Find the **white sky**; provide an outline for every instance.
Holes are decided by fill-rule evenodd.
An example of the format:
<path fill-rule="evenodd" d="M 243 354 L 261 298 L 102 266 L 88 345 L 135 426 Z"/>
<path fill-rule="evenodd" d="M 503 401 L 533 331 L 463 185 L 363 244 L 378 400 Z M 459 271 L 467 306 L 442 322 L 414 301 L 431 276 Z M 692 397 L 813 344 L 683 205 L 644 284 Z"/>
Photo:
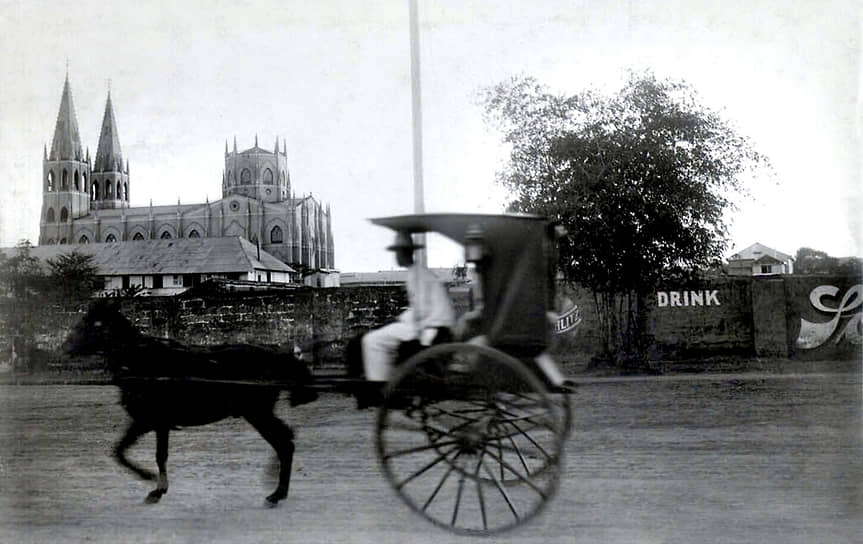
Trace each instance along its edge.
<path fill-rule="evenodd" d="M 0 246 L 11 246 L 24 237 L 37 242 L 43 145 L 51 143 L 68 57 L 71 87 L 83 144 L 94 158 L 109 79 L 122 150 L 131 163 L 131 205 L 191 203 L 220 198 L 225 140 L 237 139 L 240 150 L 251 147 L 257 133 L 261 147 L 272 148 L 276 137 L 286 140 L 293 186 L 298 194 L 310 192 L 333 208 L 337 267 L 345 272 L 389 269 L 395 266 L 386 250 L 391 234 L 365 219 L 413 211 L 408 0 L 149 2 L 0 0 L 0 168 L 4 187 L 0 201 Z M 501 212 L 506 192 L 492 181 L 506 155 L 495 132 L 483 124 L 476 91 L 516 74 L 533 75 L 557 92 L 572 94 L 589 87 L 616 89 L 629 69 L 652 69 L 657 76 L 686 80 L 699 92 L 703 103 L 734 123 L 773 163 L 776 178 L 755 180 L 754 197 L 734 217 L 731 253 L 757 241 L 792 255 L 801 246 L 815 247 L 835 256 L 863 255 L 861 224 L 861 24 L 859 3 L 848 0 L 609 1 L 605 0 L 419 0 L 423 114 L 425 201 L 426 211 Z M 430 266 L 451 266 L 461 258 L 458 249 L 431 239 Z"/>

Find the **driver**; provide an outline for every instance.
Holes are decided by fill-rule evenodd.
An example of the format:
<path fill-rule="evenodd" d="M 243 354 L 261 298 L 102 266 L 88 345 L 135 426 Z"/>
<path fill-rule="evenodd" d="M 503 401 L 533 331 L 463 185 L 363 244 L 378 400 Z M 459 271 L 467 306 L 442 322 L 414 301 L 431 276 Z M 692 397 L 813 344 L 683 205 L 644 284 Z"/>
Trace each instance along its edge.
<path fill-rule="evenodd" d="M 414 263 L 414 250 L 424 247 L 413 242 L 409 233 L 398 232 L 392 245 L 386 249 L 394 251 L 398 265 L 408 269 L 406 285 L 409 306 L 394 322 L 365 334 L 361 340 L 363 365 L 366 379 L 370 381 L 386 381 L 396 361 L 400 344 L 406 342 L 418 340 L 421 345 L 428 346 L 432 344 L 441 329 L 450 330 L 455 322 L 455 310 L 445 287 L 430 271 L 419 263 Z"/>

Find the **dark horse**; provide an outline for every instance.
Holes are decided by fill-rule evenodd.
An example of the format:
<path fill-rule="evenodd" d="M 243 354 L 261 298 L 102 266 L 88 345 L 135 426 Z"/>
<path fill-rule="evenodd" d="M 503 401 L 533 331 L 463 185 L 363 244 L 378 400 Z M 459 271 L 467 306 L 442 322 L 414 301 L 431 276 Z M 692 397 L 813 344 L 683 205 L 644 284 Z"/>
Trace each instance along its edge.
<path fill-rule="evenodd" d="M 252 345 L 186 346 L 174 341 L 158 339 L 143 335 L 120 313 L 117 302 L 102 300 L 93 305 L 67 338 L 66 349 L 71 356 L 102 354 L 121 394 L 121 403 L 133 421 L 115 447 L 114 456 L 119 463 L 145 480 L 157 480 L 157 487 L 147 495 L 147 503 L 156 503 L 169 489 L 166 468 L 169 430 L 208 424 L 229 417 L 244 417 L 276 451 L 280 465 L 277 489 L 265 499 L 267 505 L 274 506 L 288 494 L 294 448 L 293 431 L 274 414 L 274 407 L 283 389 L 289 389 L 292 406 L 314 401 L 318 394 L 309 387 L 311 376 L 307 366 L 291 354 Z M 140 437 L 155 430 L 158 476 L 130 462 L 124 454 Z"/>

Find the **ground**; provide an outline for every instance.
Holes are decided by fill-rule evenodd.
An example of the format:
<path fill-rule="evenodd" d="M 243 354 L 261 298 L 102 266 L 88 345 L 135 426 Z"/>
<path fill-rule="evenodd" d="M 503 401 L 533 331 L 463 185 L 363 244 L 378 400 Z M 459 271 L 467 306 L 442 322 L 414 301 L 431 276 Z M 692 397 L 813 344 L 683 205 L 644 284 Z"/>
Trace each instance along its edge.
<path fill-rule="evenodd" d="M 815 374 L 748 374 L 584 379 L 573 398 L 574 430 L 566 446 L 565 470 L 559 490 L 540 517 L 510 533 L 486 539 L 452 535 L 416 516 L 399 500 L 380 473 L 373 446 L 374 412 L 355 410 L 351 398 L 329 393 L 316 403 L 291 409 L 286 401 L 278 405 L 278 414 L 297 428 L 297 453 L 290 497 L 276 509 L 263 508 L 263 498 L 272 489 L 269 446 L 241 419 L 172 433 L 169 461 L 171 489 L 157 506 L 142 503 L 151 484 L 137 480 L 114 463 L 109 452 L 127 423 L 113 386 L 0 386 L 0 542 L 315 542 L 436 543 L 456 542 L 641 543 L 659 542 L 856 543 L 863 528 L 863 450 L 860 373 Z M 153 467 L 154 438 L 148 435 L 131 452 L 132 459 Z"/>

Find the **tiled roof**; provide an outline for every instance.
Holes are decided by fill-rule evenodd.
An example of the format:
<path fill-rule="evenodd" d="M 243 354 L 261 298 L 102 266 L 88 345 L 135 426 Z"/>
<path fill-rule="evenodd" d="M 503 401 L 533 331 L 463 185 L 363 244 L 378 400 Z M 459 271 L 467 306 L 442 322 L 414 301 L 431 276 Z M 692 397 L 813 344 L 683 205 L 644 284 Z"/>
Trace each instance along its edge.
<path fill-rule="evenodd" d="M 286 272 L 295 270 L 261 249 L 259 259 L 257 247 L 245 239 L 235 236 L 231 237 L 184 239 L 165 239 L 71 245 L 52 245 L 31 247 L 31 255 L 44 261 L 75 250 L 83 254 L 92 255 L 100 275 L 184 274 L 197 273 L 205 274 L 247 272 L 255 269 Z M 8 248 L 1 250 L 9 257 L 16 255 L 16 248 Z"/>

